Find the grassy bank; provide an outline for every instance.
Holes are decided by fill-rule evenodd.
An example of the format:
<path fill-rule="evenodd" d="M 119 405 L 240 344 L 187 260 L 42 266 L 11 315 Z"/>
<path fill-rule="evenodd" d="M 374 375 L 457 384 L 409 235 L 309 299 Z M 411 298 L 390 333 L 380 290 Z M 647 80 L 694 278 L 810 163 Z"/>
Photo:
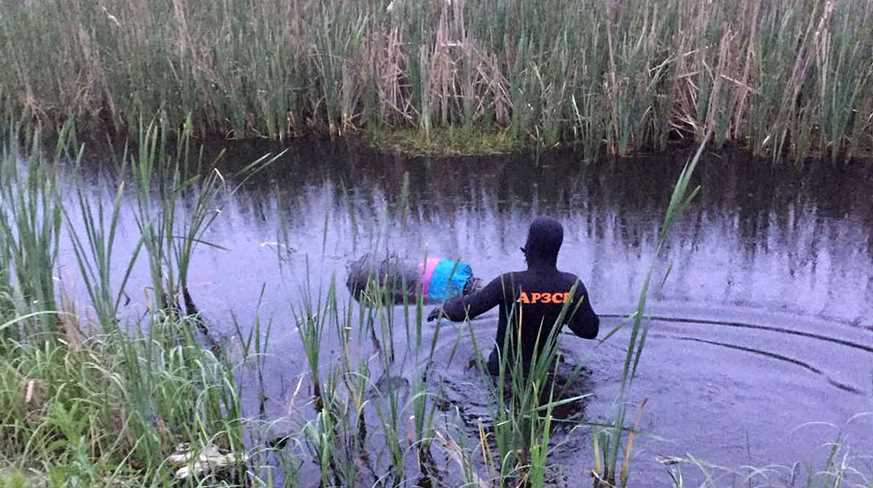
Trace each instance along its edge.
<path fill-rule="evenodd" d="M 180 477 L 180 463 L 170 456 L 184 444 L 197 454 L 211 447 L 234 456 L 244 451 L 241 407 L 233 369 L 220 350 L 209 349 L 198 335 L 199 317 L 183 311 L 177 299 L 184 288 L 185 251 L 200 228 L 197 212 L 183 222 L 173 222 L 174 207 L 166 200 L 140 205 L 142 239 L 131 256 L 113 255 L 123 185 L 119 187 L 115 204 L 107 209 L 84 190 L 62 200 L 59 178 L 60 158 L 67 153 L 63 128 L 56 155 L 43 156 L 43 145 L 30 134 L 5 134 L 0 163 L 0 323 L 0 486 L 163 486 Z M 128 276 L 109 275 L 112 264 L 131 264 L 141 257 L 153 260 L 153 300 L 142 320 L 122 323 L 118 312 Z M 127 154 L 119 169 L 134 175 L 159 167 L 164 171 L 180 167 L 158 155 L 159 144 L 146 145 L 135 158 Z M 78 265 L 78 278 L 61 281 L 57 260 L 60 248 L 73 249 Z M 200 479 L 242 480 L 245 472 L 236 461 L 222 473 L 201 474 Z M 184 240 L 172 240 L 158 230 L 166 223 L 177 232 L 191 230 Z M 68 287 L 83 284 L 88 299 L 82 302 L 66 294 Z M 74 211 L 81 211 L 84 223 L 74 226 L 69 218 Z M 143 186 L 137 194 L 147 198 L 153 186 L 142 178 Z M 189 187 L 201 195 L 209 195 L 208 183 Z M 187 190 L 176 181 L 163 195 Z M 155 259 L 164 245 L 175 253 Z M 156 140 L 157 131 L 146 130 L 144 140 Z M 20 140 L 32 141 L 32 146 L 18 146 Z M 18 157 L 30 154 L 26 165 Z"/>
<path fill-rule="evenodd" d="M 801 158 L 814 155 L 836 159 L 871 155 L 873 133 L 873 0 L 741 0 L 734 2 L 702 2 L 695 0 L 638 0 L 619 2 L 546 0 L 534 2 L 507 0 L 290 0 L 224 1 L 92 0 L 3 0 L 0 16 L 0 47 L 6 55 L 8 69 L 0 71 L 0 103 L 8 116 L 33 118 L 55 126 L 72 114 L 92 128 L 128 132 L 143 116 L 164 112 L 168 120 L 181 122 L 191 112 L 195 132 L 241 137 L 260 136 L 281 139 L 310 129 L 342 134 L 358 130 L 415 129 L 426 139 L 439 127 L 477 128 L 481 133 L 505 133 L 515 143 L 578 142 L 591 157 L 603 149 L 618 156 L 641 150 L 664 150 L 671 141 L 692 143 L 711 130 L 715 144 L 731 142 L 750 148 L 757 156 Z"/>
<path fill-rule="evenodd" d="M 56 154 L 45 156 L 33 134 L 9 132 L 0 152 L 0 363 L 0 486 L 343 486 L 469 486 L 544 487 L 556 480 L 555 437 L 590 434 L 593 454 L 575 480 L 601 488 L 633 486 L 638 476 L 634 463 L 639 421 L 627 421 L 628 402 L 648 331 L 643 318 L 651 280 L 658 282 L 653 261 L 635 311 L 622 326 L 630 331 L 619 394 L 607 424 L 590 424 L 579 418 L 569 426 L 554 411 L 585 397 L 560 395 L 551 378 L 557 336 L 541 338 L 549 344 L 524 377 L 520 357 L 503 357 L 498 380 L 490 385 L 487 419 L 480 419 L 472 435 L 457 406 L 444 400 L 437 376 L 446 365 L 434 356 L 444 322 L 426 324 L 422 297 L 395 307 L 392 290 L 373 280 L 360 304 L 340 299 L 335 279 L 324 289 L 303 289 L 290 300 L 293 313 L 282 326 L 296 328 L 304 357 L 290 389 L 282 433 L 264 438 L 260 430 L 275 421 L 262 414 L 265 378 L 260 364 L 266 354 L 287 355 L 287 351 L 269 351 L 267 332 L 251 317 L 252 327 L 237 327 L 235 340 L 215 340 L 192 300 L 187 277 L 192 255 L 199 247 L 212 245 L 203 238 L 234 184 L 271 161 L 267 156 L 254 162 L 240 175 L 217 178 L 183 131 L 181 145 L 166 146 L 166 127 L 138 127 L 138 150 L 118 155 L 116 197 L 109 206 L 80 184 L 64 188 L 60 179 L 61 157 L 76 159 L 77 150 L 64 144 L 69 127 L 63 128 Z M 682 487 L 691 470 L 708 485 L 735 486 L 869 487 L 870 476 L 844 446 L 837 444 L 825 465 L 805 472 L 798 467 L 718 468 L 693 457 L 669 459 L 662 484 Z M 145 294 L 146 310 L 142 317 L 124 318 L 120 312 L 129 275 L 109 273 L 111 268 L 129 271 L 136 261 L 147 263 L 148 287 L 129 294 Z M 660 251 L 672 226 L 696 194 L 689 184 L 699 152 L 680 174 L 656 243 Z M 128 255 L 120 255 L 115 246 L 119 214 L 133 211 L 140 244 Z M 75 278 L 58 270 L 60 248 L 73 249 Z M 458 338 L 472 342 L 478 366 L 483 367 L 472 323 L 461 324 Z M 243 388 L 254 389 L 261 406 L 244 412 Z M 75 165 L 66 160 L 67 178 L 76 178 Z M 69 288 L 85 289 L 83 296 L 69 297 Z M 555 434 L 558 421 L 564 422 L 564 431 Z"/>

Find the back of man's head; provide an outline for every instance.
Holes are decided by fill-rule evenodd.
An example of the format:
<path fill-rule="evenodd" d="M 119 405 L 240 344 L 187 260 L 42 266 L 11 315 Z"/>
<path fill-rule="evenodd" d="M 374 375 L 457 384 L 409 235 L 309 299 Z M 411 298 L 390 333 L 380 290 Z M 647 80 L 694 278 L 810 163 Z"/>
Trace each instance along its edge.
<path fill-rule="evenodd" d="M 528 234 L 526 243 L 523 249 L 527 262 L 534 265 L 539 264 L 556 265 L 558 253 L 562 244 L 563 238 L 563 227 L 557 220 L 546 217 L 538 217 L 531 223 Z"/>

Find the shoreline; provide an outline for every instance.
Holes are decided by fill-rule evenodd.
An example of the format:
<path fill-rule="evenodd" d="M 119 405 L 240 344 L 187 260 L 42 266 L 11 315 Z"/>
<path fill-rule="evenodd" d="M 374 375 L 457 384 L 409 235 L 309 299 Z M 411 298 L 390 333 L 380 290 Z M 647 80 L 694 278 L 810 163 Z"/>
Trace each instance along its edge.
<path fill-rule="evenodd" d="M 449 127 L 433 129 L 430 138 L 420 130 L 408 128 L 361 130 L 333 136 L 325 130 L 316 128 L 279 140 L 271 138 L 253 136 L 237 138 L 224 136 L 218 133 L 192 134 L 187 136 L 193 147 L 218 150 L 248 147 L 255 157 L 314 142 L 344 144 L 352 150 L 378 157 L 399 157 L 411 160 L 473 161 L 490 158 L 538 158 L 551 154 L 567 154 L 577 156 L 581 164 L 611 161 L 632 162 L 640 158 L 676 156 L 681 159 L 689 156 L 699 144 L 694 140 L 671 140 L 665 149 L 641 148 L 626 155 L 610 154 L 605 144 L 593 151 L 576 142 L 557 143 L 547 147 L 531 143 L 521 143 L 511 140 L 504 131 L 488 132 L 475 128 Z M 748 145 L 733 141 L 729 141 L 718 147 L 708 147 L 707 152 L 718 154 L 739 154 L 754 162 L 786 167 L 800 167 L 812 164 L 846 166 L 873 165 L 873 148 L 848 158 L 833 160 L 822 151 L 810 151 L 802 161 L 793 160 L 787 154 L 778 158 L 756 155 Z M 71 140 L 77 151 L 84 147 L 83 160 L 108 159 L 120 155 L 126 146 L 131 150 L 136 147 L 134 131 L 119 133 L 93 127 L 77 132 Z M 44 136 L 42 145 L 45 150 L 55 150 L 59 134 L 57 131 Z M 168 148 L 175 148 L 175 141 L 183 137 L 181 130 L 168 130 Z M 8 124 L 0 124 L 4 131 L 8 131 Z"/>

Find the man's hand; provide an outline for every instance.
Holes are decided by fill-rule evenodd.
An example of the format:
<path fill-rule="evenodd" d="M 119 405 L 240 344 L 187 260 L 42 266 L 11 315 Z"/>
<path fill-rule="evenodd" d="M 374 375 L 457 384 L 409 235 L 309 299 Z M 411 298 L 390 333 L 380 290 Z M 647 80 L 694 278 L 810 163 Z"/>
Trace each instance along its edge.
<path fill-rule="evenodd" d="M 427 322 L 431 322 L 440 318 L 441 317 L 447 317 L 447 315 L 440 305 L 432 310 L 429 314 L 427 318 Z"/>

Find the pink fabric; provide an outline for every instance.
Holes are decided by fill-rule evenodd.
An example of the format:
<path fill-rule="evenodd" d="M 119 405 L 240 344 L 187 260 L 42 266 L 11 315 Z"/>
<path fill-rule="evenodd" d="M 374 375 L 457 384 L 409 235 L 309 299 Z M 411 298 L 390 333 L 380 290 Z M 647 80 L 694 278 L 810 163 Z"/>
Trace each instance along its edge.
<path fill-rule="evenodd" d="M 428 296 L 430 283 L 434 270 L 441 259 L 439 258 L 429 258 L 424 262 L 420 263 L 419 267 L 420 273 L 420 281 L 422 284 L 422 295 L 426 300 Z"/>

